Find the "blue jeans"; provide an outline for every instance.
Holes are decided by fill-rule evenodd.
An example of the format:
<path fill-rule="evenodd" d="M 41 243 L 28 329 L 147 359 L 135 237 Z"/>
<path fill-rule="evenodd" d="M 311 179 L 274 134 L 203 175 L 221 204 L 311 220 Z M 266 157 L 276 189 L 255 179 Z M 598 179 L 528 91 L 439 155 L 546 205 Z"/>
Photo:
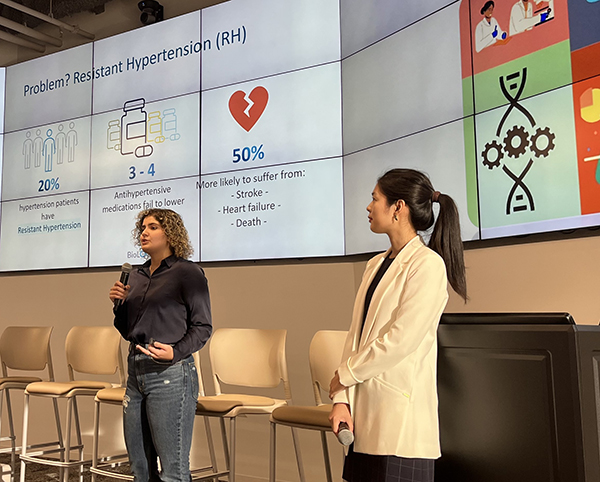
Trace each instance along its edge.
<path fill-rule="evenodd" d="M 131 353 L 128 358 L 128 377 L 126 393 L 123 404 L 125 441 L 135 482 L 189 482 L 191 478 L 189 466 L 189 458 L 198 392 L 198 376 L 192 356 L 180 361 L 173 365 L 156 361 L 150 357 L 141 353 Z M 157 461 L 157 456 L 160 461 L 160 473 Z"/>

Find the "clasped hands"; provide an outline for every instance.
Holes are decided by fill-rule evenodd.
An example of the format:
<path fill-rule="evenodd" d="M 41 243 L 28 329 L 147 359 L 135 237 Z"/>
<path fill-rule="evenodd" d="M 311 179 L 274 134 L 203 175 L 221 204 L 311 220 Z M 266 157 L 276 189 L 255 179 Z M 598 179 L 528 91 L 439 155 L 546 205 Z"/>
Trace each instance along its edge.
<path fill-rule="evenodd" d="M 173 348 L 170 344 L 165 344 L 155 341 L 153 343 L 149 344 L 147 349 L 140 345 L 136 345 L 137 350 L 156 360 L 161 361 L 169 361 L 173 360 Z"/>

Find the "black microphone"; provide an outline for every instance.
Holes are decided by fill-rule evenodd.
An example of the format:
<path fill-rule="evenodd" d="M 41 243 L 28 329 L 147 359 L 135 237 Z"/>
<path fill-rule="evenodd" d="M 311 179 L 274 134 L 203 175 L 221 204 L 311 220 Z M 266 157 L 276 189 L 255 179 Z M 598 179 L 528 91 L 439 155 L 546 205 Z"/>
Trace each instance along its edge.
<path fill-rule="evenodd" d="M 133 268 L 131 264 L 125 262 L 122 266 L 121 271 L 120 282 L 124 285 L 126 286 L 128 282 L 130 274 Z M 120 299 L 115 299 L 114 302 L 114 309 L 116 309 L 120 307 L 124 300 Z"/>
<path fill-rule="evenodd" d="M 348 424 L 345 422 L 340 422 L 338 426 L 338 431 L 337 435 L 338 440 L 342 445 L 347 446 L 351 445 L 354 440 L 354 435 L 352 431 L 350 431 Z"/>

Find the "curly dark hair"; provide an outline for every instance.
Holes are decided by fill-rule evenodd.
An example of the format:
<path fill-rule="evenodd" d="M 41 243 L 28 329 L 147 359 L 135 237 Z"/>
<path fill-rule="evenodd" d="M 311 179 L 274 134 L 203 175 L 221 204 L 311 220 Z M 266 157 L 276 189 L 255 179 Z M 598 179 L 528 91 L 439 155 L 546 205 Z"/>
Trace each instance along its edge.
<path fill-rule="evenodd" d="M 179 257 L 187 259 L 193 254 L 193 248 L 190 241 L 189 236 L 182 219 L 180 215 L 174 211 L 167 209 L 162 209 L 154 208 L 141 211 L 138 215 L 132 234 L 134 242 L 137 246 L 141 246 L 140 239 L 143 222 L 146 217 L 151 216 L 157 220 L 164 231 L 168 242 L 174 254 Z"/>

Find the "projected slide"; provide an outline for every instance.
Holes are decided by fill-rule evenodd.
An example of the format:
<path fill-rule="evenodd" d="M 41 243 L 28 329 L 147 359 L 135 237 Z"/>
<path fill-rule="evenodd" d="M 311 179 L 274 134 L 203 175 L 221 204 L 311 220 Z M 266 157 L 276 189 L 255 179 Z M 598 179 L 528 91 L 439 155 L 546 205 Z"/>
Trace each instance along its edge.
<path fill-rule="evenodd" d="M 575 103 L 575 124 L 577 136 L 577 159 L 579 170 L 579 182 L 582 214 L 600 213 L 600 77 L 595 77 L 586 81 L 573 85 L 573 96 Z"/>
<path fill-rule="evenodd" d="M 203 176 L 201 182 L 201 259 L 208 261 L 239 259 L 272 258 L 339 255 L 344 253 L 343 231 L 342 172 L 341 159 L 300 163 L 274 167 L 247 170 L 238 172 Z"/>
<path fill-rule="evenodd" d="M 396 0 L 341 0 L 341 19 L 342 53 L 344 58 L 368 46 L 453 3 L 456 0 L 404 0 L 400 2 Z"/>
<path fill-rule="evenodd" d="M 120 110 L 93 116 L 92 125 L 92 188 L 104 187 L 147 182 L 199 174 L 199 107 L 200 97 L 198 93 L 150 103 L 146 103 L 144 98 L 124 99 Z"/>
<path fill-rule="evenodd" d="M 233 0 L 202 10 L 202 34 L 204 45 L 202 72 L 202 88 L 207 89 L 312 66 L 340 59 L 339 0 L 304 0 L 300 2 L 283 2 L 279 0 Z"/>
<path fill-rule="evenodd" d="M 4 137 L 6 137 L 2 134 L 0 134 L 0 170 L 4 169 L 3 168 L 3 154 L 4 148 L 3 150 L 4 141 Z M 0 183 L 0 199 L 2 199 L 2 183 Z M 1 215 L 1 202 L 0 204 L 0 217 Z M 1 228 L 1 223 L 0 226 Z"/>
<path fill-rule="evenodd" d="M 89 189 L 90 133 L 90 116 L 72 120 L 55 123 L 10 133 L 5 135 L 2 200 L 7 200 L 37 196 L 46 196 L 55 194 Z"/>
<path fill-rule="evenodd" d="M 92 43 L 12 66 L 7 68 L 6 89 L 5 132 L 67 120 L 91 114 L 92 83 L 80 74 L 90 70 L 92 66 Z"/>
<path fill-rule="evenodd" d="M 6 68 L 1 66 L 0 70 L 0 113 L 5 113 L 5 99 L 3 94 L 1 93 L 5 92 L 6 78 Z M 5 129 L 4 122 L 4 115 L 0 115 L 0 133 L 4 133 Z"/>
<path fill-rule="evenodd" d="M 549 2 L 528 2 L 525 8 L 521 2 L 509 0 L 495 1 L 495 5 L 482 14 L 481 9 L 485 2 L 470 2 L 470 13 L 466 2 L 462 2 L 461 13 L 461 31 L 463 47 L 463 63 L 472 63 L 474 72 L 475 103 L 478 113 L 510 102 L 516 94 L 521 99 L 572 83 L 571 78 L 567 0 L 553 0 Z M 528 67 L 524 85 L 521 79 L 507 77 L 504 90 L 497 89 L 500 77 L 521 71 L 524 67 Z M 469 15 L 471 19 L 471 39 L 468 32 Z M 516 83 L 515 89 L 509 88 Z M 509 95 L 506 90 L 512 90 Z"/>
<path fill-rule="evenodd" d="M 572 88 L 568 86 L 558 90 L 522 101 L 519 108 L 503 107 L 476 116 L 478 152 L 480 153 L 479 192 L 483 238 L 502 235 L 532 232 L 526 224 L 520 228 L 507 226 L 576 216 L 581 214 L 580 206 Z"/>
<path fill-rule="evenodd" d="M 428 174 L 435 188 L 441 192 L 452 196 L 458 206 L 461 223 L 461 232 L 463 240 L 478 239 L 478 227 L 471 222 L 468 213 L 469 209 L 466 194 L 466 176 L 464 160 L 463 125 L 461 120 L 433 129 L 348 156 L 344 160 L 345 221 L 346 245 L 346 254 L 353 254 L 387 249 L 389 242 L 387 236 L 374 234 L 370 231 L 366 208 L 371 201 L 371 194 L 379 176 L 394 168 L 407 168 L 418 169 Z"/>
<path fill-rule="evenodd" d="M 195 12 L 178 18 L 158 23 L 149 28 L 143 28 L 95 42 L 94 53 L 94 69 L 92 73 L 94 81 L 94 96 L 93 103 L 94 113 L 123 108 L 123 102 L 130 99 L 144 98 L 148 102 L 175 96 L 200 91 L 200 62 L 202 47 L 200 36 L 200 12 Z"/>
<path fill-rule="evenodd" d="M 2 228 L 0 234 L 0 271 L 82 267 L 87 266 L 88 250 L 88 205 L 89 193 L 84 193 L 57 195 L 42 198 L 2 202 Z"/>
<path fill-rule="evenodd" d="M 344 152 L 349 153 L 463 117 L 462 87 L 460 67 L 460 44 L 458 14 L 458 5 L 454 4 L 423 20 L 342 61 L 343 99 Z"/>
<path fill-rule="evenodd" d="M 130 237 L 136 214 L 147 207 L 168 207 L 182 214 L 195 248 L 194 260 L 211 261 L 317 257 L 373 252 L 387 247 L 387 238 L 371 234 L 365 210 L 378 175 L 395 166 L 426 171 L 436 188 L 457 200 L 463 240 L 485 239 L 600 225 L 600 1 L 540 0 L 496 0 L 492 2 L 465 0 L 304 0 L 296 3 L 277 0 L 231 0 L 211 7 L 0 70 L 0 109 L 0 271 L 137 264 L 146 258 Z"/>
<path fill-rule="evenodd" d="M 202 174 L 256 167 L 305 160 L 338 156 L 342 154 L 340 75 L 340 64 L 331 64 L 301 71 L 205 92 L 202 101 Z"/>
<path fill-rule="evenodd" d="M 146 254 L 133 244 L 132 233 L 137 215 L 142 209 L 159 208 L 173 209 L 181 215 L 190 236 L 195 252 L 191 259 L 199 261 L 199 191 L 196 178 L 183 179 L 92 191 L 91 207 L 90 236 L 92 241 L 90 252 L 90 266 L 99 266 L 120 265 L 126 262 L 133 264 L 143 263 L 146 259 Z"/>

